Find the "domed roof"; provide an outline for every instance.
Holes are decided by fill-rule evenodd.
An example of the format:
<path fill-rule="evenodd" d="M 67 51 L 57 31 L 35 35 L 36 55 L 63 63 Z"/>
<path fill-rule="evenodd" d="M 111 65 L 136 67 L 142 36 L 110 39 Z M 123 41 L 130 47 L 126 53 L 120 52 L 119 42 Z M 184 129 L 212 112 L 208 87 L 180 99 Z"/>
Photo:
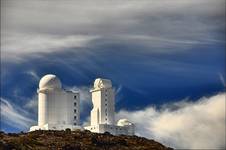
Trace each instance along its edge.
<path fill-rule="evenodd" d="M 48 75 L 43 76 L 40 81 L 39 84 L 39 89 L 61 89 L 62 86 L 60 81 L 58 77 L 56 75 L 50 74 L 46 74 Z"/>
<path fill-rule="evenodd" d="M 125 126 L 132 125 L 134 124 L 129 121 L 130 120 L 124 119 L 120 119 L 117 123 L 118 126 Z"/>
<path fill-rule="evenodd" d="M 99 78 L 97 78 L 94 82 L 94 88 L 108 88 L 112 87 L 112 85 L 111 80 Z"/>

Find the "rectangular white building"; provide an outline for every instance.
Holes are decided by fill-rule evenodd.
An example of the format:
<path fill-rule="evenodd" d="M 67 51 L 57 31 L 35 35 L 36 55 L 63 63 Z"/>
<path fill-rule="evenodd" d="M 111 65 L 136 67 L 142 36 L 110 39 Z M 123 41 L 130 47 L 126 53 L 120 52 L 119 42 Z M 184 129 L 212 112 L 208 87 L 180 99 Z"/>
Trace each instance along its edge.
<path fill-rule="evenodd" d="M 39 89 L 37 90 L 38 96 L 38 126 L 34 126 L 30 128 L 30 131 L 41 129 L 44 130 L 65 130 L 66 128 L 75 129 L 80 128 L 79 123 L 80 125 L 80 99 L 79 94 L 78 92 L 66 91 L 62 89 L 60 80 L 54 75 L 45 75 L 40 81 L 39 85 Z"/>

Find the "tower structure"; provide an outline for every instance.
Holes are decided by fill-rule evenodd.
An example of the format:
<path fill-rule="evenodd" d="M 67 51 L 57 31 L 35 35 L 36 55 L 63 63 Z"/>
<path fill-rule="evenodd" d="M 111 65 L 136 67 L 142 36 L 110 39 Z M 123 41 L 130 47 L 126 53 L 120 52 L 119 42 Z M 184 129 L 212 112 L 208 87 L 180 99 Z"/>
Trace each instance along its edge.
<path fill-rule="evenodd" d="M 92 93 L 92 98 L 93 108 L 91 112 L 91 125 L 106 124 L 113 125 L 115 122 L 115 117 L 114 112 L 115 114 L 114 105 L 115 101 L 114 90 L 112 87 L 112 85 L 111 81 L 106 79 L 101 79 L 99 78 L 95 80 L 94 84 L 94 88 L 89 91 Z"/>
<path fill-rule="evenodd" d="M 92 98 L 93 108 L 91 111 L 91 115 L 90 126 L 84 127 L 84 128 L 93 132 L 101 133 L 108 132 L 115 135 L 123 134 L 128 135 L 133 135 L 134 133 L 134 124 L 130 122 L 126 119 L 121 119 L 117 122 L 117 126 L 115 123 L 115 93 L 110 80 L 98 78 L 94 82 L 93 90 L 92 88 L 90 91 L 92 94 Z"/>
<path fill-rule="evenodd" d="M 67 91 L 62 89 L 62 86 L 60 81 L 59 78 L 54 75 L 50 74 L 46 75 L 40 80 L 39 85 L 39 89 L 37 90 L 38 96 L 38 125 L 36 126 L 31 126 L 30 131 L 42 129 L 43 130 L 62 130 L 68 128 L 72 129 L 77 128 L 79 128 L 80 118 L 80 102 L 79 93 L 77 92 Z"/>

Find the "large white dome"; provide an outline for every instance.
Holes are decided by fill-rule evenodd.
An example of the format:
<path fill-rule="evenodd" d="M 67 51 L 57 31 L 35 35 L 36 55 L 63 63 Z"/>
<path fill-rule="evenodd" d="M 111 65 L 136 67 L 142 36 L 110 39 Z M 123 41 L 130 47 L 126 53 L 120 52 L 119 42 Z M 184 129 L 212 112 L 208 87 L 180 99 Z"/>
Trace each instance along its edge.
<path fill-rule="evenodd" d="M 134 124 L 129 121 L 130 120 L 125 119 L 120 119 L 117 123 L 118 126 L 127 126 L 132 125 Z"/>
<path fill-rule="evenodd" d="M 39 87 L 40 91 L 42 89 L 61 89 L 62 85 L 61 86 L 61 82 L 57 76 L 52 74 L 48 74 L 44 76 L 43 76 L 40 81 L 39 83 Z"/>

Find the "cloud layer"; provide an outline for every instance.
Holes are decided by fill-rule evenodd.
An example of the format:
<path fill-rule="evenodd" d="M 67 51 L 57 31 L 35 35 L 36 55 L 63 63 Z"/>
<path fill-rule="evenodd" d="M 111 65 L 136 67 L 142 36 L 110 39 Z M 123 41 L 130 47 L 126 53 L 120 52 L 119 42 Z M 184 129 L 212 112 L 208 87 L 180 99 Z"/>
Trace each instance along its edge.
<path fill-rule="evenodd" d="M 1 117 L 1 124 L 4 123 L 8 125 L 9 126 L 14 127 L 20 130 L 27 130 L 31 125 L 35 124 L 36 121 L 32 119 L 31 118 L 31 114 L 27 111 L 21 108 L 20 106 L 12 104 L 8 100 L 1 98 Z"/>
<path fill-rule="evenodd" d="M 148 138 L 152 138 L 165 144 L 172 147 L 181 149 L 221 149 L 226 147 L 225 142 L 225 105 L 226 93 L 222 93 L 211 97 L 204 97 L 200 99 L 196 102 L 192 102 L 182 101 L 164 106 L 160 111 L 154 107 L 148 107 L 143 110 L 133 111 L 131 112 L 122 110 L 117 113 L 117 118 L 127 118 L 136 124 L 136 133 L 141 136 L 144 136 Z"/>
<path fill-rule="evenodd" d="M 36 92 L 37 84 L 40 77 L 48 73 L 56 74 L 65 86 L 75 90 L 80 90 L 81 96 L 82 114 L 84 118 L 89 115 L 90 103 L 89 87 L 95 78 L 100 77 L 110 78 L 116 86 L 121 86 L 118 99 L 124 99 L 117 104 L 116 110 L 123 108 L 131 110 L 139 109 L 141 111 L 120 111 L 116 116 L 129 118 L 137 124 L 138 134 L 151 138 L 155 138 L 173 147 L 203 147 L 204 143 L 210 147 L 225 147 L 222 136 L 222 120 L 225 120 L 225 116 L 221 116 L 224 102 L 222 100 L 223 94 L 208 98 L 201 99 L 197 102 L 191 103 L 185 101 L 163 106 L 161 111 L 150 106 L 144 110 L 143 107 L 152 104 L 156 105 L 171 101 L 179 100 L 184 97 L 190 96 L 194 101 L 197 97 L 222 91 L 225 85 L 225 0 L 181 0 L 167 1 L 163 0 L 137 1 L 69 1 L 65 2 L 57 1 L 10 0 L 1 1 L 1 87 L 3 100 L 1 107 L 3 119 L 10 127 L 16 124 L 19 129 L 27 129 L 33 121 L 34 116 L 38 112 L 33 108 L 37 108 L 37 98 L 33 96 Z M 211 136 L 212 141 L 209 143 L 207 136 Z M 191 137 L 198 137 L 196 141 Z"/>
<path fill-rule="evenodd" d="M 127 118 L 131 121 L 136 124 L 136 134 L 147 138 L 154 139 L 167 145 L 168 146 L 181 149 L 181 148 L 190 149 L 216 149 L 225 148 L 225 103 L 226 93 L 221 93 L 214 96 L 208 97 L 204 97 L 195 102 L 189 102 L 188 99 L 177 102 L 170 104 L 165 104 L 159 109 L 152 106 L 142 109 L 136 111 L 132 111 L 120 110 L 116 115 L 117 119 L 123 118 Z M 23 107 L 18 106 L 11 103 L 7 100 L 1 98 L 1 111 L 2 123 L 15 127 L 20 130 L 28 130 L 31 125 L 35 125 L 36 121 L 32 119 L 37 112 L 37 103 L 36 105 L 37 100 L 32 99 Z M 90 102 L 85 100 L 90 98 L 83 96 L 88 94 L 82 92 L 81 96 L 82 104 L 81 114 L 85 114 L 87 111 L 87 105 L 90 106 Z M 87 125 L 89 121 L 89 117 L 82 120 L 82 125 Z M 27 111 L 32 108 L 34 111 Z M 78 88 L 73 87 L 78 91 Z M 83 89 L 87 87 L 83 87 Z"/>
<path fill-rule="evenodd" d="M 60 51 L 65 50 L 65 48 L 72 48 L 76 51 L 80 51 L 78 47 L 92 48 L 107 45 L 123 45 L 140 47 L 142 50 L 145 46 L 145 52 L 161 52 L 168 53 L 180 50 L 188 49 L 194 46 L 224 43 L 225 19 L 225 0 L 214 1 L 210 0 L 182 0 L 166 1 L 162 0 L 158 1 L 112 1 L 108 2 L 104 1 L 97 1 L 93 2 L 89 1 L 64 2 L 58 1 L 34 1 L 22 0 L 19 2 L 13 0 L 11 1 L 3 1 L 1 7 L 2 11 L 1 16 L 2 19 L 1 24 L 2 28 L 1 37 L 1 48 L 3 52 L 2 58 L 11 57 L 16 54 L 20 58 L 32 53 Z M 15 60 L 14 56 L 11 61 Z"/>

